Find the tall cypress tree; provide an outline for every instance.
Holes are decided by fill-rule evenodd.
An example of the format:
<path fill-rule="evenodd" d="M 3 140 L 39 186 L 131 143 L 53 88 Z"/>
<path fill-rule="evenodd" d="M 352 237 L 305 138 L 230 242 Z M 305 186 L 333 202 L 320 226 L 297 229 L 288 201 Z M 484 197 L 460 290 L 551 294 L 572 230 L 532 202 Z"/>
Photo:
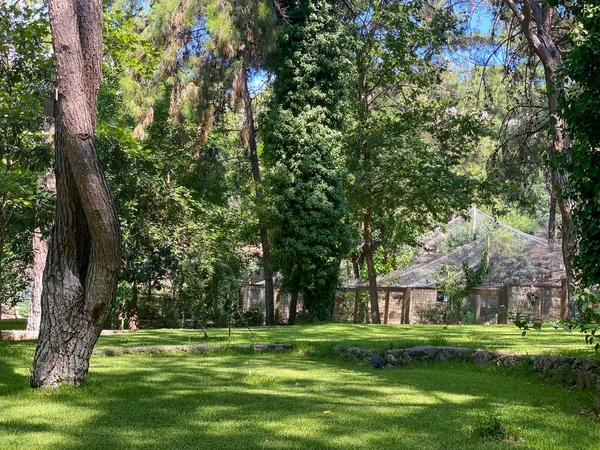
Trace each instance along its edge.
<path fill-rule="evenodd" d="M 278 47 L 270 67 L 276 76 L 264 130 L 264 156 L 268 170 L 268 195 L 271 199 L 272 213 L 273 263 L 283 274 L 283 289 L 288 292 L 303 294 L 305 308 L 312 317 L 322 320 L 331 317 L 341 258 L 349 249 L 350 235 L 346 219 L 348 210 L 343 191 L 343 175 L 340 171 L 340 147 L 347 93 L 345 78 L 349 72 L 349 43 L 333 0 L 286 0 L 279 4 L 283 24 Z"/>

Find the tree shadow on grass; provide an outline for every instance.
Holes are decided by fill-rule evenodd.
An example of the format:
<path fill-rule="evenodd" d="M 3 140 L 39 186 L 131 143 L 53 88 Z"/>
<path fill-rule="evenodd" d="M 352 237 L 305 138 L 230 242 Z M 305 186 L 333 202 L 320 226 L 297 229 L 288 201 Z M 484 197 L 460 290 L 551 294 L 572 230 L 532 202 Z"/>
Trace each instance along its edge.
<path fill-rule="evenodd" d="M 573 396 L 546 386 L 527 385 L 523 379 L 486 372 L 464 365 L 409 366 L 403 369 L 378 371 L 337 361 L 325 362 L 290 356 L 278 357 L 239 355 L 202 356 L 192 355 L 142 355 L 122 357 L 98 357 L 93 359 L 89 382 L 83 389 L 59 391 L 46 400 L 72 411 L 87 411 L 87 420 L 45 422 L 48 432 L 62 436 L 53 448 L 65 450 L 84 449 L 245 449 L 260 448 L 297 449 L 396 448 L 400 449 L 559 448 L 569 448 L 575 439 L 591 448 L 600 445 L 597 428 L 576 415 L 577 406 L 567 402 Z M 523 427 L 523 442 L 485 443 L 471 441 L 466 434 L 479 412 L 492 410 L 498 412 L 509 428 Z M 37 432 L 22 428 L 22 442 L 26 444 L 28 434 Z"/>
<path fill-rule="evenodd" d="M 34 346 L 30 343 L 8 343 L 0 341 L 0 397 L 27 390 L 29 383 L 28 375 L 31 368 L 31 359 L 33 356 Z"/>

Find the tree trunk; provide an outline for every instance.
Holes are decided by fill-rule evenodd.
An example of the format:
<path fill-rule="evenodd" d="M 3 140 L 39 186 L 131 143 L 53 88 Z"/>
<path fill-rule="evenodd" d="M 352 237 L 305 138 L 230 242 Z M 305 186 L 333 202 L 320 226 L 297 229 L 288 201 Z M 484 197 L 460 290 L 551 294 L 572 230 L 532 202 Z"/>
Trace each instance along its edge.
<path fill-rule="evenodd" d="M 135 331 L 139 330 L 139 316 L 138 312 L 139 296 L 139 290 L 138 285 L 135 280 L 132 284 L 132 298 L 128 305 L 127 317 L 128 319 L 128 330 Z"/>
<path fill-rule="evenodd" d="M 33 274 L 32 296 L 27 321 L 27 330 L 39 332 L 41 317 L 41 299 L 43 287 L 43 275 L 47 258 L 49 246 L 49 236 L 43 237 L 41 230 L 38 226 L 32 234 L 32 242 L 33 264 L 32 270 Z M 56 187 L 55 173 L 51 173 L 46 176 L 38 178 L 38 186 L 39 188 L 55 195 Z M 44 121 L 44 130 L 49 130 L 49 136 L 54 136 L 54 125 Z M 49 145 L 54 139 L 50 137 L 45 140 Z M 36 203 L 35 215 L 40 205 Z"/>
<path fill-rule="evenodd" d="M 55 386 L 66 383 L 80 385 L 87 375 L 91 353 L 110 311 L 115 295 L 121 259 L 120 250 L 121 243 L 118 217 L 96 152 L 93 138 L 95 130 L 97 97 L 100 84 L 102 63 L 102 0 L 49 0 L 49 13 L 55 59 L 58 92 L 55 145 L 55 167 L 57 190 L 56 214 L 43 281 L 41 325 L 31 378 L 31 387 Z"/>
<path fill-rule="evenodd" d="M 358 316 L 359 311 L 360 307 L 360 291 L 357 285 L 354 291 L 354 306 L 353 319 L 353 323 L 359 323 Z M 358 282 L 360 278 L 359 255 L 355 251 L 352 254 L 352 263 L 354 279 Z"/>
<path fill-rule="evenodd" d="M 255 196 L 259 211 L 258 216 L 260 237 L 263 256 L 263 265 L 265 280 L 265 316 L 267 325 L 274 325 L 275 321 L 274 312 L 274 297 L 273 274 L 271 268 L 271 251 L 269 237 L 264 218 L 260 211 L 261 204 L 263 200 L 263 192 L 261 186 L 261 178 L 259 161 L 257 148 L 256 131 L 254 119 L 254 112 L 248 86 L 248 76 L 249 76 L 245 62 L 242 64 L 243 78 L 243 87 L 245 120 L 244 124 L 248 137 L 249 156 L 255 188 Z"/>
<path fill-rule="evenodd" d="M 2 281 L 2 276 L 4 268 L 3 263 L 4 247 L 6 235 L 6 193 L 3 194 L 2 209 L 0 215 L 0 341 L 2 338 L 1 332 L 2 328 L 2 311 L 5 300 L 4 289 Z"/>
<path fill-rule="evenodd" d="M 557 184 L 556 175 L 555 171 L 552 171 L 551 178 L 550 197 L 548 227 L 548 233 L 547 237 L 549 242 L 553 245 L 553 243 L 556 238 L 556 221 L 557 199 L 557 194 L 555 188 Z"/>
<path fill-rule="evenodd" d="M 296 318 L 297 306 L 298 294 L 297 292 L 295 293 L 291 293 L 291 296 L 289 308 L 289 312 L 288 325 L 292 325 L 296 323 Z"/>
<path fill-rule="evenodd" d="M 515 15 L 530 46 L 539 58 L 544 68 L 551 128 L 553 136 L 553 141 L 549 151 L 550 160 L 557 155 L 569 153 L 570 139 L 564 120 L 558 113 L 558 92 L 563 89 L 563 80 L 558 77 L 558 72 L 561 62 L 561 54 L 552 34 L 553 19 L 556 13 L 555 8 L 544 6 L 536 0 L 524 0 L 519 5 L 513 0 L 503 0 Z M 563 257 L 569 289 L 569 298 L 568 319 L 574 319 L 577 309 L 572 297 L 572 288 L 574 279 L 572 266 L 570 262 L 570 255 L 575 254 L 576 244 L 573 232 L 572 211 L 576 204 L 570 199 L 563 197 L 570 173 L 562 173 L 552 170 L 551 177 L 553 184 L 552 189 L 559 194 L 558 204 L 561 215 L 561 226 Z"/>
<path fill-rule="evenodd" d="M 374 324 L 379 324 L 381 323 L 379 311 L 377 283 L 377 275 L 374 267 L 372 234 L 371 225 L 371 212 L 370 207 L 366 207 L 363 219 L 363 240 L 364 238 L 363 253 L 367 265 L 369 288 L 369 293 L 371 308 L 371 322 Z"/>
<path fill-rule="evenodd" d="M 32 239 L 33 261 L 33 278 L 32 295 L 27 322 L 27 331 L 39 331 L 41 318 L 41 301 L 43 285 L 43 275 L 49 246 L 48 237 L 43 238 L 40 228 L 36 228 L 33 233 Z"/>

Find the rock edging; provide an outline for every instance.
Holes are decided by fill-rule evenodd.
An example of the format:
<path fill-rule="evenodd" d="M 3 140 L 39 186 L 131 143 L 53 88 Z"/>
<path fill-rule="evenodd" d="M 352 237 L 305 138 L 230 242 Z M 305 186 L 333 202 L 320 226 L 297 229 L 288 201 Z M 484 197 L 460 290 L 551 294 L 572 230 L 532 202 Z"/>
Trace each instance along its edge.
<path fill-rule="evenodd" d="M 1 336 L 2 340 L 11 341 L 18 341 L 37 340 L 39 332 L 38 331 L 18 330 L 8 330 L 1 332 Z M 126 333 L 136 333 L 140 330 L 102 330 L 100 335 L 128 334 Z"/>
<path fill-rule="evenodd" d="M 274 352 L 286 352 L 291 350 L 291 344 L 282 344 L 263 343 L 259 344 L 247 344 L 225 345 L 209 345 L 205 344 L 185 345 L 161 346 L 129 347 L 120 348 L 98 349 L 93 351 L 93 355 L 98 355 L 115 356 L 124 354 L 143 353 L 159 354 L 164 353 L 187 352 L 198 352 L 207 353 L 211 351 L 215 351 L 231 349 L 235 350 L 252 351 L 257 353 Z"/>
<path fill-rule="evenodd" d="M 475 349 L 455 347 L 420 346 L 408 348 L 387 350 L 384 354 L 385 367 L 399 367 L 412 362 L 422 362 L 426 363 L 471 361 L 481 367 L 493 367 L 497 369 L 513 367 L 520 368 L 526 368 L 530 371 L 552 381 L 578 386 L 584 389 L 595 389 L 597 393 L 595 407 L 600 409 L 600 359 L 581 357 L 526 355 L 507 354 L 498 352 Z M 366 349 L 355 347 L 334 347 L 334 355 L 343 356 L 354 362 L 365 364 L 369 364 L 369 357 L 377 352 L 372 349 Z"/>

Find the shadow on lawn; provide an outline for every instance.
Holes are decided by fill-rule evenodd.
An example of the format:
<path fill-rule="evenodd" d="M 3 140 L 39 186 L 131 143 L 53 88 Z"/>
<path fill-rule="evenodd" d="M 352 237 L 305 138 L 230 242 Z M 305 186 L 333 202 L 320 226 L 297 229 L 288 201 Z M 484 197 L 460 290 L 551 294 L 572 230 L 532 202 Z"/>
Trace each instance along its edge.
<path fill-rule="evenodd" d="M 467 432 L 478 412 L 512 408 L 515 416 L 502 419 L 549 437 L 552 448 L 570 448 L 574 438 L 591 448 L 600 443 L 597 432 L 591 424 L 573 436 L 574 423 L 558 423 L 565 411 L 557 410 L 549 398 L 553 391 L 549 387 L 524 385 L 524 380 L 486 372 L 465 366 L 415 366 L 400 370 L 375 371 L 370 368 L 341 363 L 330 363 L 295 357 L 256 357 L 244 355 L 201 357 L 185 355 L 94 358 L 89 382 L 82 392 L 65 391 L 56 393 L 53 400 L 72 409 L 84 408 L 92 411 L 90 420 L 74 425 L 57 422 L 50 431 L 63 435 L 56 449 L 240 449 L 263 448 L 285 449 L 350 448 L 447 449 L 488 448 L 485 444 L 469 441 Z M 490 444 L 490 448 L 531 448 L 526 441 L 502 444 Z M 536 404 L 523 400 L 522 389 L 538 392 Z M 527 410 L 534 407 L 548 418 L 541 422 L 527 415 Z M 23 443 L 27 441 L 27 434 L 35 432 L 18 424 Z"/>
<path fill-rule="evenodd" d="M 29 382 L 28 376 L 22 373 L 29 373 L 31 369 L 31 363 L 35 346 L 28 342 L 13 343 L 0 341 L 0 396 L 10 395 L 20 391 L 28 390 Z"/>

